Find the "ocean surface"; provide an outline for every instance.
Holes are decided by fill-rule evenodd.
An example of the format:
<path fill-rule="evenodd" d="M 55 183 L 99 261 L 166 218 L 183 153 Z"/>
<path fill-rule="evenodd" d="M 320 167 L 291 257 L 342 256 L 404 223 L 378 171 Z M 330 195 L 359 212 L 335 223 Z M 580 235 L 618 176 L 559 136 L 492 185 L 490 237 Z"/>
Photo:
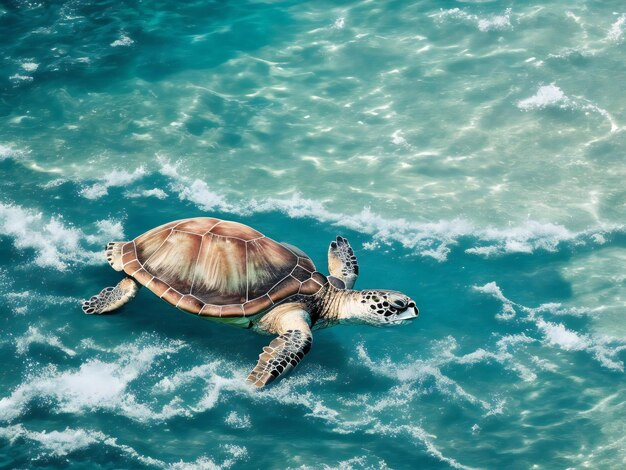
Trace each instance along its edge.
<path fill-rule="evenodd" d="M 623 0 L 489 1 L 214 1 L 8 0 L 0 6 L 0 468 L 135 469 L 165 468 L 182 469 L 449 469 L 616 469 L 626 467 L 626 92 L 626 5 Z M 216 216 L 248 224 L 272 238 L 300 246 L 325 273 L 327 245 L 338 233 L 350 239 L 362 268 L 356 288 L 399 289 L 418 301 L 420 319 L 396 328 L 342 326 L 315 332 L 311 353 L 289 377 L 259 392 L 243 384 L 268 338 L 180 313 L 145 289 L 116 315 L 84 316 L 80 301 L 121 280 L 104 259 L 104 243 L 131 239 L 159 224 L 194 216 Z"/>

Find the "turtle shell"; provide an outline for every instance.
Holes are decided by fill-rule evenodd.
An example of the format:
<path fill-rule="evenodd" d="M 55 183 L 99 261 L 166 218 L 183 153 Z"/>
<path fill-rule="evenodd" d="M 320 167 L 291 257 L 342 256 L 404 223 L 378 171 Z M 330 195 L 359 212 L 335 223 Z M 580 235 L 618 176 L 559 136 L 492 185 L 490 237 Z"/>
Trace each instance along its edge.
<path fill-rule="evenodd" d="M 244 317 L 257 314 L 295 294 L 314 295 L 327 282 L 325 277 L 317 271 L 311 259 L 299 250 L 279 243 L 243 224 L 212 218 L 193 218 L 171 222 L 153 229 L 125 244 L 122 249 L 122 261 L 124 271 L 164 300 L 184 311 L 210 317 Z"/>

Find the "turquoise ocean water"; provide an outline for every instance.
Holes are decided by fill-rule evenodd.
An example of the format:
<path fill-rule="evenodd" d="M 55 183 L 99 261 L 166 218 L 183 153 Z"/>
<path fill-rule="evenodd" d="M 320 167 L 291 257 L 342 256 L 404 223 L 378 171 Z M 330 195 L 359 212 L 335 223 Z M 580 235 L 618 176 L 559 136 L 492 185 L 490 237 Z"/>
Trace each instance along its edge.
<path fill-rule="evenodd" d="M 626 161 L 626 4 L 621 0 L 348 2 L 244 1 L 1 1 L 0 5 L 0 468 L 269 468 L 273 469 L 622 468 L 626 465 L 626 274 Z M 105 242 L 130 239 L 159 224 L 193 216 L 216 216 L 247 223 L 273 238 L 300 246 L 325 273 L 327 244 L 339 233 L 350 239 L 362 265 L 357 287 L 399 289 L 416 299 L 422 316 L 410 325 L 386 329 L 348 325 L 315 332 L 313 350 L 291 376 L 264 391 L 251 391 L 242 383 L 269 338 L 179 313 L 145 289 L 117 315 L 85 316 L 79 302 L 121 279 L 105 262 L 102 250 Z"/>

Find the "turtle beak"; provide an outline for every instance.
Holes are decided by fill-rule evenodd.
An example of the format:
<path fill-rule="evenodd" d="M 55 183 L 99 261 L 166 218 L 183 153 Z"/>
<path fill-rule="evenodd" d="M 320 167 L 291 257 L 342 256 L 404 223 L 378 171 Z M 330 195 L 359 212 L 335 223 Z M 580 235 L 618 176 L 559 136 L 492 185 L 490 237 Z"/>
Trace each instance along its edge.
<path fill-rule="evenodd" d="M 410 302 L 407 307 L 404 311 L 395 316 L 394 321 L 398 321 L 411 320 L 416 319 L 419 315 L 419 310 L 413 302 Z"/>

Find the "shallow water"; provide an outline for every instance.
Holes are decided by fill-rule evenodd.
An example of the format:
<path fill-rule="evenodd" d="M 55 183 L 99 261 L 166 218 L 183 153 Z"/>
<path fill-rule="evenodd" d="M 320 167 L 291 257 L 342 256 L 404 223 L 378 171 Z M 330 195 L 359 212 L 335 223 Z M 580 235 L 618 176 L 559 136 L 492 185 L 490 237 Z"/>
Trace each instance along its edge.
<path fill-rule="evenodd" d="M 626 235 L 624 57 L 626 10 L 622 2 L 215 2 L 126 2 L 3 2 L 0 11 L 0 215 L 0 354 L 0 468 L 618 468 L 626 464 L 624 362 L 626 355 L 625 289 Z M 157 225 L 177 218 L 209 215 L 241 221 L 278 240 L 298 245 L 325 272 L 327 243 L 339 233 L 350 239 L 362 265 L 357 287 L 398 289 L 416 298 L 422 317 L 409 325 L 389 329 L 349 326 L 315 332 L 313 349 L 294 374 L 261 393 L 242 385 L 267 338 L 180 313 L 145 290 L 116 316 L 83 316 L 79 301 L 120 280 L 104 259 L 102 248 L 107 241 L 130 239 Z"/>

